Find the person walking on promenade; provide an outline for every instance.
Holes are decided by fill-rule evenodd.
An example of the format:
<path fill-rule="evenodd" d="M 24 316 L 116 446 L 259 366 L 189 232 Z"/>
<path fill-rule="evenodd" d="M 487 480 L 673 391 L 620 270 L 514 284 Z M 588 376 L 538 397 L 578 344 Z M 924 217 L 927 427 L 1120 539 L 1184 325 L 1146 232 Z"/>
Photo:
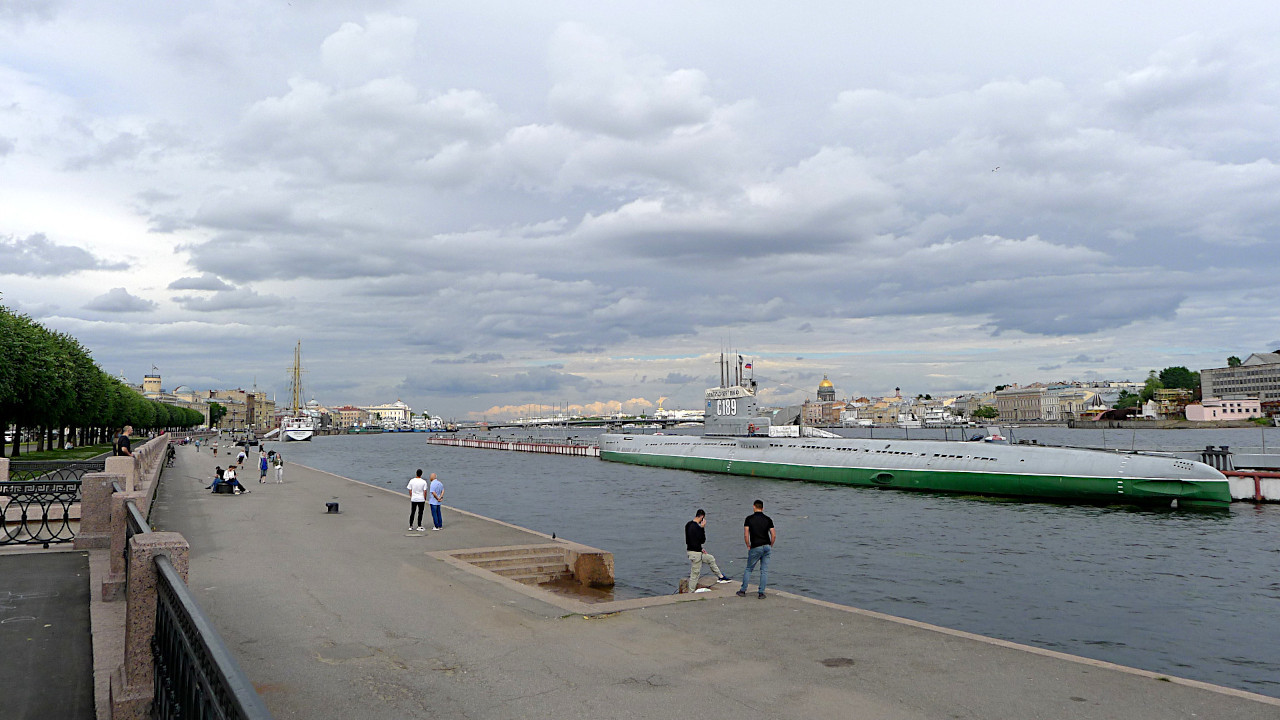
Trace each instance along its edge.
<path fill-rule="evenodd" d="M 704 551 L 703 546 L 706 541 L 705 529 L 706 515 L 704 509 L 698 509 L 695 514 L 695 518 L 687 523 L 685 527 L 685 535 L 687 555 L 691 563 L 691 567 L 688 585 L 689 592 L 697 592 L 703 562 L 709 564 L 711 571 L 717 576 L 717 583 L 728 583 L 732 581 L 721 572 L 715 559 L 712 555 Z"/>
<path fill-rule="evenodd" d="M 195 449 L 197 453 L 200 451 L 201 441 L 197 438 L 194 442 Z"/>
<path fill-rule="evenodd" d="M 132 426 L 125 425 L 115 439 L 113 446 L 113 456 L 132 456 L 131 447 L 131 440 L 130 436 L 133 430 Z"/>
<path fill-rule="evenodd" d="M 268 470 L 268 459 L 265 451 L 260 449 L 259 460 L 259 464 L 260 476 L 259 483 L 266 483 L 266 478 Z"/>
<path fill-rule="evenodd" d="M 760 567 L 758 590 L 758 599 L 764 599 L 767 582 L 767 568 L 773 546 L 776 541 L 776 532 L 773 522 L 763 511 L 763 500 L 756 499 L 753 504 L 754 513 L 747 517 L 744 523 L 744 541 L 748 548 L 747 564 L 741 587 L 736 594 L 745 598 L 751 573 L 758 562 Z"/>
<path fill-rule="evenodd" d="M 212 450 L 213 456 L 217 457 L 218 451 L 218 442 L 215 438 L 212 443 Z"/>
<path fill-rule="evenodd" d="M 429 502 L 431 509 L 431 513 L 433 520 L 433 529 L 438 531 L 443 527 L 441 505 L 443 498 L 444 488 L 442 482 L 438 480 L 436 474 L 432 473 L 430 476 L 430 482 L 429 489 L 430 495 Z"/>
<path fill-rule="evenodd" d="M 419 469 L 414 478 L 410 480 L 406 488 L 410 491 L 411 507 L 409 519 L 409 531 L 425 531 L 426 527 L 422 525 L 424 507 L 429 484 L 422 477 L 423 470 Z"/>
<path fill-rule="evenodd" d="M 243 469 L 243 464 L 246 459 L 247 455 L 243 448 L 237 453 L 237 466 L 241 469 Z"/>
<path fill-rule="evenodd" d="M 284 464 L 282 456 L 279 452 L 274 452 L 272 457 L 274 462 L 277 485 L 283 483 Z"/>

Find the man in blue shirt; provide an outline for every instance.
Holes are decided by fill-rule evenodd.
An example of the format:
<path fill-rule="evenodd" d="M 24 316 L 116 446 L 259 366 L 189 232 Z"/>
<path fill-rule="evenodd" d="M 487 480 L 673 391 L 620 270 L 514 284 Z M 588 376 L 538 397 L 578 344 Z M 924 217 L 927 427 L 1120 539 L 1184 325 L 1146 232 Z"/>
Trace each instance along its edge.
<path fill-rule="evenodd" d="M 443 528 L 441 505 L 444 491 L 442 482 L 438 480 L 436 474 L 432 473 L 430 477 L 428 505 L 429 504 L 433 521 L 433 530 L 439 530 Z"/>

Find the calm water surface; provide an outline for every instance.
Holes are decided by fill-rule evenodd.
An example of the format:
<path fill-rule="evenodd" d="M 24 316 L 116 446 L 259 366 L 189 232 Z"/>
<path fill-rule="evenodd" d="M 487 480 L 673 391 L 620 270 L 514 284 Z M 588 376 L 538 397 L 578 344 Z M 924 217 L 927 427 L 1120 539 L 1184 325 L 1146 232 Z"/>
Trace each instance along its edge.
<path fill-rule="evenodd" d="M 638 467 L 589 459 L 426 445 L 423 433 L 319 437 L 309 443 L 273 444 L 293 461 L 401 492 L 416 468 L 438 473 L 446 485 L 448 504 L 614 552 L 620 594 L 670 594 L 687 569 L 681 528 L 699 506 L 708 512 L 708 549 L 732 578 L 740 579 L 745 560 L 740 528 L 754 498 L 761 498 L 778 528 L 779 540 L 770 566 L 769 585 L 827 600 L 1005 639 L 1280 697 L 1280 505 L 1234 504 L 1229 511 L 1195 512 L 999 501 Z M 1280 446 L 1280 434 L 1240 431 L 1105 432 L 1047 428 L 1015 430 L 1017 437 L 1062 444 L 1179 449 L 1215 444 Z M 402 517 L 388 518 L 389 527 L 398 530 Z"/>

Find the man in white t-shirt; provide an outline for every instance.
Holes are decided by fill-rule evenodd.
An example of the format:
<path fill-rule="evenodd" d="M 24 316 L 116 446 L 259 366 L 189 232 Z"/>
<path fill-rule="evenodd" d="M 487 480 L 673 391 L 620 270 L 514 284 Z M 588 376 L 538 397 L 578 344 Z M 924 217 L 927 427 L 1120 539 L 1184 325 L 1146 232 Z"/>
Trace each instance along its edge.
<path fill-rule="evenodd" d="M 428 482 L 421 477 L 423 472 L 420 468 L 406 487 L 410 492 L 411 506 L 409 522 L 409 531 L 425 531 L 426 528 L 422 525 L 424 509 L 426 502 L 426 494 L 428 490 Z"/>
<path fill-rule="evenodd" d="M 431 512 L 433 520 L 433 529 L 438 530 L 442 529 L 442 521 L 441 506 L 444 490 L 442 482 L 438 480 L 436 474 L 432 473 L 430 476 L 429 493 L 429 503 L 431 507 Z"/>

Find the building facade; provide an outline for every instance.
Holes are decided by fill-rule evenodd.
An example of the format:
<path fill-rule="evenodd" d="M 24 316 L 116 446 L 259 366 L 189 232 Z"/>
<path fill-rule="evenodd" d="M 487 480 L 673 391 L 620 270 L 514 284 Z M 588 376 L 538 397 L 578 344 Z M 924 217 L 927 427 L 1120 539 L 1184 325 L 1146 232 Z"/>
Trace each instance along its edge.
<path fill-rule="evenodd" d="M 1216 398 L 1205 398 L 1201 403 L 1185 405 L 1185 412 L 1187 420 L 1195 422 L 1208 422 L 1224 420 L 1236 420 L 1262 417 L 1261 402 L 1255 398 L 1226 399 Z"/>
<path fill-rule="evenodd" d="M 1003 422 L 1013 422 L 1034 421 L 1044 419 L 1043 414 L 1042 400 L 1047 389 L 1042 386 L 1031 386 L 1027 387 L 1012 387 L 996 392 L 996 407 L 1000 414 L 998 419 Z"/>
<path fill-rule="evenodd" d="M 1200 374 L 1202 391 L 1202 396 L 1206 398 L 1257 398 L 1261 403 L 1280 402 L 1280 350 L 1268 353 L 1253 353 L 1237 367 L 1202 369 Z"/>
<path fill-rule="evenodd" d="M 401 400 L 394 401 L 394 403 L 374 406 L 364 406 L 360 408 L 368 413 L 370 422 L 376 423 L 386 427 L 409 426 L 412 412 L 410 407 Z"/>

